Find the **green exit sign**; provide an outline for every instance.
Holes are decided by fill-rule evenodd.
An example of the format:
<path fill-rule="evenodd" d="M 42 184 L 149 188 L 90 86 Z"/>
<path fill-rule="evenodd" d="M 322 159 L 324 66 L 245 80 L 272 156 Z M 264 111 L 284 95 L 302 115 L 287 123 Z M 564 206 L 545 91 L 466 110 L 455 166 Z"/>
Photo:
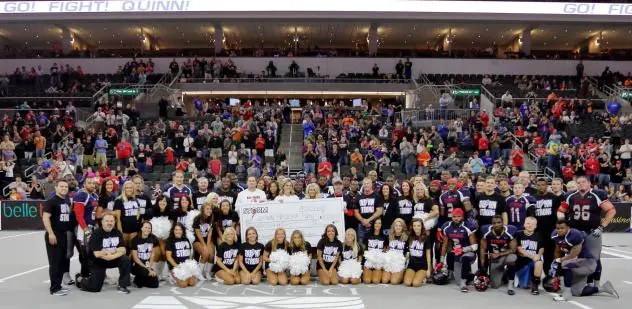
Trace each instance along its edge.
<path fill-rule="evenodd" d="M 621 97 L 625 99 L 632 99 L 632 92 L 630 91 L 626 91 L 628 92 L 623 92 L 621 93 Z"/>
<path fill-rule="evenodd" d="M 119 89 L 115 88 L 113 89 L 109 89 L 108 94 L 110 95 L 129 96 L 135 96 L 139 94 L 139 90 L 137 89 L 127 88 Z"/>
<path fill-rule="evenodd" d="M 455 89 L 451 90 L 451 94 L 458 97 L 459 96 L 480 96 L 481 90 L 477 88 L 473 89 Z"/>

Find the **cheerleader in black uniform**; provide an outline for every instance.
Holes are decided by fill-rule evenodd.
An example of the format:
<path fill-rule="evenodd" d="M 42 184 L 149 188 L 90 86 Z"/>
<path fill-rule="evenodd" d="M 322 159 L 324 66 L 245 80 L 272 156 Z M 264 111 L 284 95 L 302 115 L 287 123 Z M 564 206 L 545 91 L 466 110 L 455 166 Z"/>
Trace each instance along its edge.
<path fill-rule="evenodd" d="M 233 210 L 231 205 L 228 200 L 223 200 L 220 204 L 219 209 L 215 218 L 217 222 L 215 228 L 216 228 L 217 242 L 218 244 L 222 242 L 223 234 L 224 230 L 228 227 L 233 227 L 239 236 L 240 230 L 240 225 L 239 216 L 237 212 Z"/>
<path fill-rule="evenodd" d="M 336 269 L 336 267 L 339 262 L 343 246 L 338 237 L 338 233 L 337 228 L 332 224 L 328 224 L 323 235 L 317 246 L 317 267 L 319 279 L 322 285 L 337 285 L 339 282 L 339 278 Z"/>
<path fill-rule="evenodd" d="M 312 254 L 312 248 L 310 243 L 305 240 L 303 235 L 301 231 L 297 230 L 292 232 L 290 244 L 288 253 L 291 255 L 297 252 L 305 252 L 311 260 Z M 306 285 L 309 283 L 311 274 L 310 274 L 309 267 L 306 272 L 300 275 L 296 276 L 292 275 L 290 279 L 292 285 Z"/>
<path fill-rule="evenodd" d="M 153 269 L 155 262 L 160 250 L 157 238 L 152 233 L 152 226 L 150 222 L 146 221 L 142 225 L 140 232 L 131 242 L 132 271 L 131 271 L 134 276 L 134 284 L 138 287 L 158 288 L 159 280 L 157 274 Z"/>
<path fill-rule="evenodd" d="M 184 195 L 180 197 L 178 209 L 174 210 L 171 214 L 170 220 L 172 220 L 174 224 L 177 223 L 181 223 L 181 224 L 186 226 L 186 220 L 188 212 L 188 211 L 193 209 L 193 206 L 191 197 L 187 195 Z"/>
<path fill-rule="evenodd" d="M 432 243 L 430 240 L 424 227 L 422 219 L 418 218 L 414 218 L 411 223 L 411 230 L 408 243 L 409 255 L 408 265 L 404 275 L 404 285 L 407 286 L 420 287 L 426 278 L 430 277 L 431 273 L 430 267 L 431 263 L 431 253 Z"/>
<path fill-rule="evenodd" d="M 240 284 L 241 280 L 238 270 L 237 255 L 238 255 L 239 247 L 237 243 L 237 238 L 235 229 L 231 227 L 227 227 L 224 231 L 222 242 L 218 247 L 217 252 L 217 258 L 213 269 L 218 279 L 222 280 L 225 285 Z"/>
<path fill-rule="evenodd" d="M 171 217 L 171 207 L 169 199 L 163 195 L 159 195 L 156 200 L 153 208 L 151 212 L 152 218 L 156 218 L 163 217 L 170 219 Z M 166 239 L 159 239 L 159 247 L 160 249 L 156 257 L 156 272 L 159 276 L 159 277 L 162 282 L 165 278 L 160 275 L 162 275 L 166 260 Z"/>
<path fill-rule="evenodd" d="M 393 223 L 390 230 L 389 235 L 388 248 L 387 252 L 392 251 L 396 251 L 406 256 L 408 249 L 407 240 L 408 242 L 408 231 L 404 221 L 400 218 L 397 218 Z M 395 285 L 400 284 L 403 278 L 403 271 L 399 272 L 393 272 L 383 271 L 382 278 L 382 283 L 387 284 L 393 284 Z"/>
<path fill-rule="evenodd" d="M 388 250 L 388 237 L 383 235 L 382 230 L 382 226 L 383 226 L 381 218 L 376 218 L 378 219 L 374 220 L 372 232 L 365 238 L 364 246 L 366 249 L 366 251 L 376 250 L 382 253 Z M 363 271 L 363 282 L 366 284 L 379 284 L 382 279 L 382 269 L 370 269 L 364 266 Z"/>
<path fill-rule="evenodd" d="M 171 231 L 170 236 L 167 242 L 167 249 L 166 254 L 169 270 L 172 271 L 175 267 L 191 258 L 191 245 L 185 234 L 185 228 L 183 224 L 179 223 L 175 223 Z M 197 279 L 194 275 L 185 280 L 181 280 L 174 277 L 175 282 L 178 287 L 184 288 L 190 286 L 195 286 L 197 283 Z"/>
<path fill-rule="evenodd" d="M 257 285 L 261 282 L 262 273 L 261 272 L 263 265 L 263 257 L 264 245 L 258 242 L 258 231 L 253 227 L 249 227 L 246 231 L 246 242 L 241 243 L 238 254 L 238 261 L 240 269 L 239 273 L 242 284 L 246 285 L 250 284 Z"/>
<path fill-rule="evenodd" d="M 123 234 L 123 239 L 126 247 L 129 248 L 132 239 L 134 239 L 137 235 L 140 219 L 140 210 L 139 205 L 135 197 L 135 186 L 133 182 L 128 181 L 123 184 L 123 191 L 121 195 L 114 200 L 114 211 L 117 221 L 117 227 Z"/>
<path fill-rule="evenodd" d="M 401 193 L 398 201 L 399 215 L 398 217 L 403 219 L 408 227 L 409 227 L 413 217 L 413 187 L 409 181 L 404 180 L 401 183 L 400 189 Z"/>
<path fill-rule="evenodd" d="M 363 258 L 363 251 L 362 246 L 358 244 L 357 237 L 355 230 L 350 228 L 346 230 L 345 235 L 345 241 L 343 245 L 343 249 L 341 255 L 341 263 L 346 260 L 355 259 L 361 263 Z M 342 284 L 348 284 L 350 283 L 354 285 L 361 283 L 361 278 L 349 278 L 341 277 L 340 279 Z"/>
<path fill-rule="evenodd" d="M 266 244 L 264 251 L 263 260 L 269 265 L 270 261 L 270 254 L 278 250 L 283 250 L 287 252 L 289 247 L 289 243 L 286 239 L 286 233 L 285 229 L 281 228 L 277 228 L 274 234 L 274 238 Z M 288 278 L 286 272 L 274 272 L 266 266 L 266 277 L 269 284 L 274 286 L 278 284 L 279 285 L 288 285 Z"/>
<path fill-rule="evenodd" d="M 211 265 L 215 252 L 215 248 L 212 237 L 213 214 L 212 205 L 209 203 L 205 203 L 202 207 L 200 214 L 194 219 L 192 226 L 194 232 L 195 240 L 193 244 L 194 251 L 199 255 L 199 263 L 201 264 L 202 274 L 206 279 L 211 279 L 210 275 Z"/>

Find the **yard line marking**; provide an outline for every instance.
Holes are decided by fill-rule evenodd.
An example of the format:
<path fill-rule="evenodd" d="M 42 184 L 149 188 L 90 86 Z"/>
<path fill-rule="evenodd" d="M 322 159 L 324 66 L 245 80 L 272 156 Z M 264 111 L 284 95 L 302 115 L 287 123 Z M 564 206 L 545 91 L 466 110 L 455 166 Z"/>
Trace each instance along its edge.
<path fill-rule="evenodd" d="M 35 234 L 41 233 L 43 232 L 37 231 L 33 231 L 35 232 L 31 232 L 19 234 L 7 236 L 0 237 L 0 240 L 4 239 L 8 239 L 13 238 L 24 236 Z"/>
<path fill-rule="evenodd" d="M 42 266 L 35 268 L 19 273 L 2 278 L 0 278 L 0 283 L 4 283 L 7 280 L 13 279 L 30 273 L 49 268 L 49 265 L 45 265 L 43 266 Z M 71 261 L 77 259 L 77 257 L 75 257 L 71 259 Z"/>
<path fill-rule="evenodd" d="M 569 300 L 571 301 L 566 301 L 566 303 L 569 303 L 574 305 L 580 308 L 585 309 L 593 309 L 592 307 L 588 306 L 573 300 Z M 558 296 L 560 294 L 548 292 L 548 294 L 554 297 Z"/>
<path fill-rule="evenodd" d="M 611 247 L 604 247 L 605 250 L 610 250 L 623 253 L 632 254 L 632 252 L 619 249 L 615 249 Z"/>
<path fill-rule="evenodd" d="M 632 259 L 632 256 L 626 255 L 619 253 L 612 252 L 610 251 L 602 250 L 602 254 L 603 253 L 617 257 L 623 258 L 626 259 Z"/>

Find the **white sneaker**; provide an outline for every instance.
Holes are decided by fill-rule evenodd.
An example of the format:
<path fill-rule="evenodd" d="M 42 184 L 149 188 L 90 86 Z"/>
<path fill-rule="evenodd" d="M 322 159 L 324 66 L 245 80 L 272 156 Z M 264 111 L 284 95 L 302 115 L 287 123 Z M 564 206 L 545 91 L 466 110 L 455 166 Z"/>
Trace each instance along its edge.
<path fill-rule="evenodd" d="M 568 300 L 565 298 L 560 294 L 559 294 L 553 298 L 555 299 L 553 300 L 560 302 L 565 302 Z"/>

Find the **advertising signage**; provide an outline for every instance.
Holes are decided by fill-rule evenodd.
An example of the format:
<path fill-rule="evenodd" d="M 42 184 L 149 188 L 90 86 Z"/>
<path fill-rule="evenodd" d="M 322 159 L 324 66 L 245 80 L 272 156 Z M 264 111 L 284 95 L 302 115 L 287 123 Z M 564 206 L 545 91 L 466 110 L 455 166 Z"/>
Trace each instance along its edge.
<path fill-rule="evenodd" d="M 377 12 L 455 13 L 486 14 L 505 14 L 572 15 L 619 16 L 632 16 L 632 3 L 592 3 L 570 2 L 528 2 L 466 1 L 381 0 L 322 0 L 318 1 L 298 0 L 294 1 L 282 0 L 242 0 L 224 1 L 202 0 L 112 0 L 108 1 L 0 1 L 0 14 L 52 14 L 75 13 L 103 13 L 172 12 Z"/>
<path fill-rule="evenodd" d="M 29 201 L 2 201 L 0 205 L 0 230 L 44 230 L 42 219 L 42 215 L 45 201 L 41 200 L 31 200 Z"/>

